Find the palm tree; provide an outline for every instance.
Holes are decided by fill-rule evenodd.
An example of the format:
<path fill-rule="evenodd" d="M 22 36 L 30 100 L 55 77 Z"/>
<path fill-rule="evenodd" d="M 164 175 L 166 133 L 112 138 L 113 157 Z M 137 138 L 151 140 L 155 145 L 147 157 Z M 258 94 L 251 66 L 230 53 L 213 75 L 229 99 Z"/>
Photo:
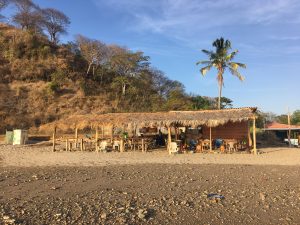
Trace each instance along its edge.
<path fill-rule="evenodd" d="M 229 40 L 225 40 L 221 37 L 220 39 L 216 39 L 212 45 L 217 49 L 214 51 L 202 50 L 202 52 L 206 54 L 209 58 L 209 60 L 205 61 L 201 61 L 197 62 L 197 66 L 198 64 L 207 65 L 199 70 L 204 77 L 208 71 L 213 67 L 214 67 L 218 70 L 217 78 L 219 90 L 218 103 L 218 109 L 222 108 L 221 107 L 221 104 L 222 88 L 224 85 L 224 80 L 223 75 L 227 68 L 229 70 L 231 74 L 239 78 L 242 82 L 245 78 L 239 73 L 238 69 L 239 67 L 246 68 L 246 65 L 241 63 L 235 62 L 232 61 L 237 53 L 238 53 L 238 50 L 234 50 L 233 52 L 229 53 L 229 51 L 231 48 L 231 43 Z"/>

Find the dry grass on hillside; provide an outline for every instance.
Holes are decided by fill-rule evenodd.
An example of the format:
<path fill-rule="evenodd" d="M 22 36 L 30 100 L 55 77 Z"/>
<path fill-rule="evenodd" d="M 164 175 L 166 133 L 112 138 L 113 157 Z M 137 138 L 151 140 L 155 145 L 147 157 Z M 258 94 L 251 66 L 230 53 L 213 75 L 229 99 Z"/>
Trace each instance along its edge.
<path fill-rule="evenodd" d="M 61 93 L 55 94 L 49 92 L 48 83 L 40 81 L 41 82 L 29 83 L 15 82 L 11 84 L 0 84 L 0 117 L 3 121 L 0 125 L 0 131 L 3 133 L 6 129 L 21 128 L 21 129 L 31 127 L 31 130 L 34 132 L 36 128 L 43 124 L 51 122 L 57 119 L 63 118 L 75 114 L 91 113 L 92 112 L 97 113 L 111 110 L 109 103 L 106 98 L 106 96 L 84 96 L 80 90 L 75 87 L 67 86 L 67 85 L 62 89 Z"/>

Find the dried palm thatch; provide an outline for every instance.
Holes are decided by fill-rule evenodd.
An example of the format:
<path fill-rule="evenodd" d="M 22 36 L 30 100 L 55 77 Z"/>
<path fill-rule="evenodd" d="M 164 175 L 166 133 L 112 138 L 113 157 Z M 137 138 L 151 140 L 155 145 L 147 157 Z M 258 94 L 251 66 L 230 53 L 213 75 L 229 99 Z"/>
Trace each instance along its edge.
<path fill-rule="evenodd" d="M 67 118 L 41 126 L 40 131 L 48 131 L 52 130 L 56 127 L 63 131 L 73 130 L 76 128 L 80 129 L 93 128 L 104 126 L 130 127 L 143 126 L 189 126 L 193 127 L 200 126 L 216 127 L 220 125 L 223 125 L 229 122 L 240 122 L 255 118 L 257 108 L 253 107 L 248 107 L 246 108 L 240 108 L 217 110 L 186 111 L 155 112 L 153 113 L 149 112 L 145 113 L 119 113 L 97 114 L 73 115 Z"/>

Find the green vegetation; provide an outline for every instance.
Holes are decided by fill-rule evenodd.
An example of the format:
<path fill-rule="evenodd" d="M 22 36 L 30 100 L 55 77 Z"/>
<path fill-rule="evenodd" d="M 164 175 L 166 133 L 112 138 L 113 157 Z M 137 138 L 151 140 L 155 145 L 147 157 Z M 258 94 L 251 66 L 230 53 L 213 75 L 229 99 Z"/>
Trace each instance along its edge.
<path fill-rule="evenodd" d="M 226 69 L 228 69 L 232 75 L 238 77 L 242 82 L 245 78 L 239 73 L 238 69 L 239 67 L 246 68 L 246 65 L 241 63 L 235 62 L 232 61 L 238 52 L 238 50 L 234 50 L 233 52 L 229 53 L 229 51 L 231 48 L 231 43 L 229 40 L 225 40 L 222 38 L 215 40 L 212 45 L 217 50 L 213 51 L 203 50 L 201 51 L 206 54 L 208 56 L 209 60 L 197 62 L 197 65 L 201 64 L 206 65 L 200 71 L 203 76 L 205 76 L 208 71 L 213 67 L 214 67 L 218 70 L 217 78 L 219 90 L 218 107 L 220 110 L 221 108 L 221 103 L 222 89 L 224 85 L 224 79 L 223 75 Z"/>
<path fill-rule="evenodd" d="M 150 58 L 139 51 L 133 51 L 127 48 L 116 45 L 109 45 L 99 40 L 91 39 L 82 35 L 77 35 L 75 41 L 67 43 L 60 43 L 59 36 L 67 32 L 67 28 L 70 22 L 67 16 L 55 9 L 42 9 L 30 0 L 14 0 L 10 1 L 0 0 L 0 10 L 10 4 L 14 4 L 15 12 L 12 17 L 13 24 L 0 24 L 0 87 L 0 118 L 2 122 L 0 126 L 0 131 L 16 127 L 21 128 L 37 127 L 41 124 L 53 121 L 75 113 L 95 113 L 118 112 L 185 110 L 214 109 L 217 105 L 217 99 L 203 96 L 187 94 L 182 83 L 170 79 L 161 71 L 152 67 Z M 222 107 L 232 107 L 230 99 L 222 98 L 223 102 Z"/>
<path fill-rule="evenodd" d="M 260 112 L 259 115 L 257 122 L 257 126 L 260 128 L 264 128 L 265 124 L 272 122 L 276 122 L 284 124 L 288 124 L 288 115 L 286 114 L 277 115 L 271 112 Z M 300 127 L 300 110 L 296 110 L 290 115 L 291 125 L 299 125 Z"/>
<path fill-rule="evenodd" d="M 291 124 L 294 125 L 300 125 L 300 110 L 297 110 L 293 112 L 290 116 Z M 288 116 L 286 115 L 279 115 L 275 117 L 275 120 L 280 123 L 288 124 Z"/>
<path fill-rule="evenodd" d="M 0 18 L 1 10 L 9 4 L 15 5 L 15 12 L 12 17 L 13 24 L 0 24 L 0 121 L 0 131 L 13 128 L 32 128 L 73 114 L 119 112 L 187 110 L 226 108 L 232 107 L 232 100 L 222 96 L 222 88 L 224 84 L 223 75 L 226 69 L 241 80 L 245 79 L 238 71 L 239 67 L 245 68 L 244 64 L 232 62 L 238 51 L 229 52 L 231 45 L 230 41 L 220 38 L 213 42 L 214 51 L 202 50 L 209 57 L 209 61 L 199 61 L 206 66 L 200 70 L 204 76 L 213 66 L 218 70 L 219 97 L 215 98 L 190 94 L 186 94 L 184 85 L 180 82 L 169 79 L 163 72 L 151 66 L 150 58 L 139 51 L 133 51 L 127 48 L 116 45 L 109 45 L 99 40 L 92 39 L 78 34 L 74 42 L 60 43 L 59 37 L 66 33 L 70 20 L 64 13 L 54 9 L 42 9 L 30 0 L 0 0 Z M 275 121 L 287 123 L 287 115 L 276 116 L 270 113 L 260 115 L 258 122 L 262 128 L 266 121 Z M 300 111 L 296 110 L 291 117 L 292 124 L 300 124 Z"/>

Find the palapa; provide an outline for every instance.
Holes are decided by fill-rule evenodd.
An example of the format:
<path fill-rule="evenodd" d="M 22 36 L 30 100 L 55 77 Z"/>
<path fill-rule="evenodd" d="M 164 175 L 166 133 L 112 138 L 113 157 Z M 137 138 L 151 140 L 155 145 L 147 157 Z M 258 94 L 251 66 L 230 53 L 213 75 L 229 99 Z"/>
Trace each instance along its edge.
<path fill-rule="evenodd" d="M 200 126 L 216 127 L 231 122 L 235 123 L 250 120 L 256 117 L 256 107 L 247 107 L 243 108 L 237 108 L 217 110 L 184 111 L 154 112 L 130 113 L 118 113 L 96 114 L 74 115 L 64 119 L 41 126 L 39 131 L 47 131 L 52 130 L 56 127 L 60 130 L 64 131 L 73 130 L 76 128 L 80 129 L 93 128 L 104 126 L 126 127 L 145 126 L 185 126 L 189 126 L 193 127 Z"/>

